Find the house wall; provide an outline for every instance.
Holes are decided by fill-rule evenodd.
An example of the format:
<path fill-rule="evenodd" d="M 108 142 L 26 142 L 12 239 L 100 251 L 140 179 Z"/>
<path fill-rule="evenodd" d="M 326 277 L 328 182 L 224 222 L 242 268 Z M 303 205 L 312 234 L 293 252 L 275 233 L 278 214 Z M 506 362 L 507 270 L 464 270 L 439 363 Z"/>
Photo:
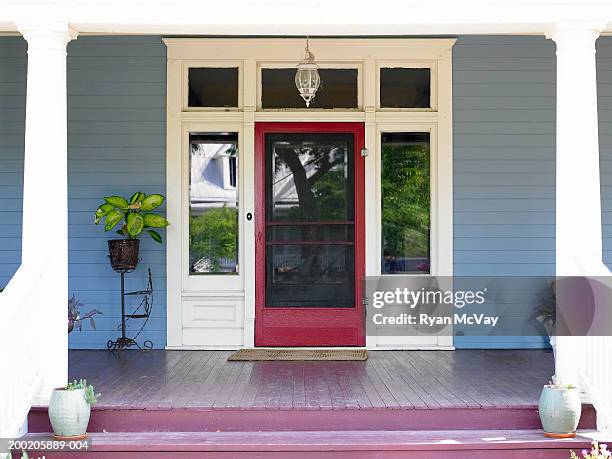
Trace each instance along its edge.
<path fill-rule="evenodd" d="M 68 102 L 69 216 L 69 291 L 85 304 L 82 313 L 94 307 L 104 313 L 96 319 L 96 331 L 85 323 L 83 332 L 75 331 L 69 335 L 71 348 L 105 348 L 107 340 L 117 334 L 117 325 L 120 320 L 119 277 L 108 265 L 106 242 L 110 236 L 93 224 L 93 212 L 106 196 L 113 194 L 128 196 L 137 190 L 147 193 L 165 193 L 165 127 L 166 49 L 159 37 L 134 36 L 126 37 L 93 37 L 80 37 L 68 45 Z M 20 220 L 25 106 L 26 44 L 21 38 L 0 37 L 0 258 L 0 288 L 6 284 L 20 261 Z M 135 272 L 126 275 L 126 290 L 142 290 L 146 284 L 146 268 L 151 267 L 155 292 L 153 314 L 139 340 L 151 339 L 157 348 L 166 346 L 165 246 L 160 246 L 148 238 L 141 240 L 141 264 Z M 41 196 L 41 205 L 52 205 L 52 189 L 47 196 Z M 134 322 L 128 329 L 138 330 L 138 323 Z"/>
<path fill-rule="evenodd" d="M 454 276 L 555 276 L 555 44 L 543 37 L 513 36 L 461 36 L 453 51 L 454 177 Z M 455 336 L 456 347 L 544 347 L 544 339 L 535 336 L 471 337 Z M 516 317 L 530 317 L 532 305 L 518 306 L 511 314 Z"/>
<path fill-rule="evenodd" d="M 554 225 L 555 69 L 554 43 L 539 37 L 460 37 L 455 45 L 453 62 L 454 146 L 454 275 L 554 275 L 555 229 Z M 165 47 L 159 37 L 82 37 L 68 46 L 69 111 L 70 289 L 86 306 L 100 309 L 105 314 L 97 320 L 97 331 L 74 332 L 69 336 L 72 348 L 102 348 L 114 332 L 119 316 L 118 300 L 119 276 L 110 269 L 106 257 L 106 234 L 92 223 L 92 214 L 102 197 L 111 193 L 128 195 L 137 189 L 148 193 L 165 191 Z M 25 93 L 26 44 L 20 37 L 0 37 L 0 288 L 6 284 L 19 264 Z M 604 261 L 612 267 L 612 43 L 612 37 L 602 37 L 597 42 L 604 244 Z M 126 277 L 128 290 L 144 287 L 146 265 L 152 268 L 156 293 L 153 316 L 141 337 L 154 341 L 156 348 L 165 345 L 165 249 L 144 238 L 141 268 Z M 498 339 L 455 337 L 456 347 L 542 347 L 543 339 L 519 337 Z M 41 206 L 52 202 L 52 196 L 41 197 Z"/>
<path fill-rule="evenodd" d="M 4 287 L 18 268 L 20 261 L 21 237 L 21 218 L 23 175 L 23 157 L 25 126 L 26 48 L 24 39 L 14 37 L 0 37 L 0 289 Z"/>
<path fill-rule="evenodd" d="M 601 187 L 602 195 L 602 218 L 604 263 L 612 270 L 612 36 L 605 36 L 597 39 L 597 70 L 598 92 L 599 135 L 600 149 Z"/>

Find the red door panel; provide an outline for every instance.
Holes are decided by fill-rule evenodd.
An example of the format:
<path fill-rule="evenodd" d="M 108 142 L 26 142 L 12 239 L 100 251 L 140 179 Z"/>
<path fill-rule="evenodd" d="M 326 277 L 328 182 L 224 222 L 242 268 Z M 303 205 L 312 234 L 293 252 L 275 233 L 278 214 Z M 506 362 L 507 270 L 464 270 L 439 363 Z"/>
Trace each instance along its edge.
<path fill-rule="evenodd" d="M 360 123 L 257 123 L 255 128 L 256 220 L 256 303 L 255 346 L 365 346 L 362 282 L 364 277 L 364 161 L 360 154 L 364 144 L 364 126 Z"/>

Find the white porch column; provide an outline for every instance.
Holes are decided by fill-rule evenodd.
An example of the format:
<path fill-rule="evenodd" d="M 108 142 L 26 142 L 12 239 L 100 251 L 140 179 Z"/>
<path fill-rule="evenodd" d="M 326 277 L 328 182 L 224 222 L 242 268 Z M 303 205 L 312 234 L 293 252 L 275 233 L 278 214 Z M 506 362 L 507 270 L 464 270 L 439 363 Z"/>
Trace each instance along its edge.
<path fill-rule="evenodd" d="M 46 265 L 39 287 L 41 296 L 35 295 L 42 304 L 39 320 L 42 326 L 33 328 L 43 336 L 26 338 L 41 339 L 40 347 L 44 386 L 40 394 L 41 402 L 50 395 L 50 389 L 67 383 L 68 351 L 67 321 L 68 277 L 67 131 L 67 104 L 66 51 L 67 43 L 77 35 L 66 23 L 25 23 L 16 25 L 28 43 L 27 86 L 23 198 L 22 262 L 25 266 Z"/>
<path fill-rule="evenodd" d="M 556 42 L 557 69 L 556 146 L 556 276 L 590 276 L 601 275 L 605 272 L 602 260 L 602 242 L 597 97 L 595 47 L 596 40 L 602 27 L 594 24 L 567 24 L 559 23 L 549 36 Z M 555 370 L 557 378 L 566 383 L 577 383 L 577 367 L 583 357 L 582 339 L 578 337 L 557 337 Z"/>

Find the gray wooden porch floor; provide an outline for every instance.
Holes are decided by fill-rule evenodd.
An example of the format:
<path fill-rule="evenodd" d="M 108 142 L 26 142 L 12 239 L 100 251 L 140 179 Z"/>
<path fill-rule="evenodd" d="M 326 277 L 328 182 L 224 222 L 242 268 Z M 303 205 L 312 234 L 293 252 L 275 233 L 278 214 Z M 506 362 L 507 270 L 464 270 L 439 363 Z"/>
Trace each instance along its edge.
<path fill-rule="evenodd" d="M 227 362 L 230 351 L 125 351 L 119 357 L 106 351 L 69 351 L 69 379 L 86 378 L 102 395 L 98 406 L 105 407 L 161 408 L 274 409 L 378 409 L 510 407 L 536 406 L 542 386 L 553 374 L 553 355 L 541 350 L 521 350 L 393 351 L 371 351 L 367 362 Z"/>

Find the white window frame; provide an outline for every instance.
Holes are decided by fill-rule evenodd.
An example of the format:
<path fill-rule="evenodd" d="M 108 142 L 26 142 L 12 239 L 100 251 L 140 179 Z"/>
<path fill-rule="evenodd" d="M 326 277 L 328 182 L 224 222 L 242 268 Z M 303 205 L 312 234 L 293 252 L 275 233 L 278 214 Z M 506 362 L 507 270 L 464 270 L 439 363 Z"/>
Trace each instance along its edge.
<path fill-rule="evenodd" d="M 368 178 L 374 182 L 369 196 L 370 212 L 366 212 L 368 222 L 375 218 L 376 223 L 368 241 L 366 253 L 367 259 L 366 264 L 368 276 L 388 276 L 398 278 L 405 276 L 415 277 L 444 276 L 452 276 L 453 268 L 452 245 L 453 232 L 452 221 L 452 149 L 449 149 L 450 135 L 442 135 L 439 121 L 411 121 L 403 113 L 397 119 L 377 122 L 375 128 L 373 166 L 370 170 Z M 411 132 L 430 132 L 430 273 L 423 274 L 403 273 L 383 275 L 381 271 L 382 240 L 382 133 L 409 133 Z M 379 349 L 453 349 L 452 325 L 444 336 L 367 336 L 367 347 Z"/>
<path fill-rule="evenodd" d="M 432 172 L 437 197 L 432 199 L 431 275 L 451 276 L 453 271 L 452 120 L 452 49 L 455 39 L 411 39 L 317 38 L 309 41 L 320 65 L 346 68 L 352 65 L 359 65 L 358 109 L 260 110 L 260 68 L 268 66 L 288 67 L 296 65 L 302 57 L 305 43 L 303 39 L 256 38 L 169 38 L 164 40 L 167 47 L 167 212 L 170 223 L 167 232 L 167 328 L 169 348 L 227 348 L 252 347 L 254 342 L 255 296 L 255 221 L 246 219 L 246 213 L 254 213 L 254 127 L 256 122 L 364 122 L 366 147 L 370 153 L 365 159 L 365 238 L 366 276 L 380 275 L 380 166 L 379 162 L 380 132 L 432 129 L 431 148 L 435 151 L 436 173 Z M 183 183 L 188 177 L 182 163 L 188 156 L 184 154 L 189 128 L 194 132 L 239 132 L 239 232 L 239 275 L 242 285 L 226 286 L 215 282 L 192 290 L 187 289 L 183 277 L 185 267 L 184 214 L 188 208 Z M 391 65 L 422 67 L 429 63 L 436 66 L 432 81 L 436 104 L 430 109 L 379 109 L 379 68 Z M 203 66 L 239 66 L 239 109 L 186 107 L 186 67 Z M 434 344 L 410 340 L 403 342 L 368 336 L 365 341 L 368 347 L 379 349 L 391 348 L 452 349 L 452 336 L 439 337 Z M 198 316 L 190 305 L 208 309 L 213 312 Z M 197 344 L 206 338 L 207 344 Z"/>
<path fill-rule="evenodd" d="M 223 122 L 215 123 L 209 122 L 205 123 L 188 121 L 183 123 L 183 144 L 181 160 L 181 188 L 182 192 L 181 219 L 180 229 L 181 233 L 181 266 L 182 290 L 192 293 L 204 292 L 208 295 L 212 292 L 243 291 L 244 287 L 244 274 L 242 269 L 244 261 L 242 243 L 243 237 L 242 233 L 243 219 L 243 173 L 242 169 L 243 129 L 242 124 L 228 124 Z M 189 263 L 190 193 L 190 133 L 203 134 L 225 132 L 238 133 L 238 174 L 237 178 L 238 222 L 238 269 L 236 273 L 213 274 L 190 274 Z"/>

